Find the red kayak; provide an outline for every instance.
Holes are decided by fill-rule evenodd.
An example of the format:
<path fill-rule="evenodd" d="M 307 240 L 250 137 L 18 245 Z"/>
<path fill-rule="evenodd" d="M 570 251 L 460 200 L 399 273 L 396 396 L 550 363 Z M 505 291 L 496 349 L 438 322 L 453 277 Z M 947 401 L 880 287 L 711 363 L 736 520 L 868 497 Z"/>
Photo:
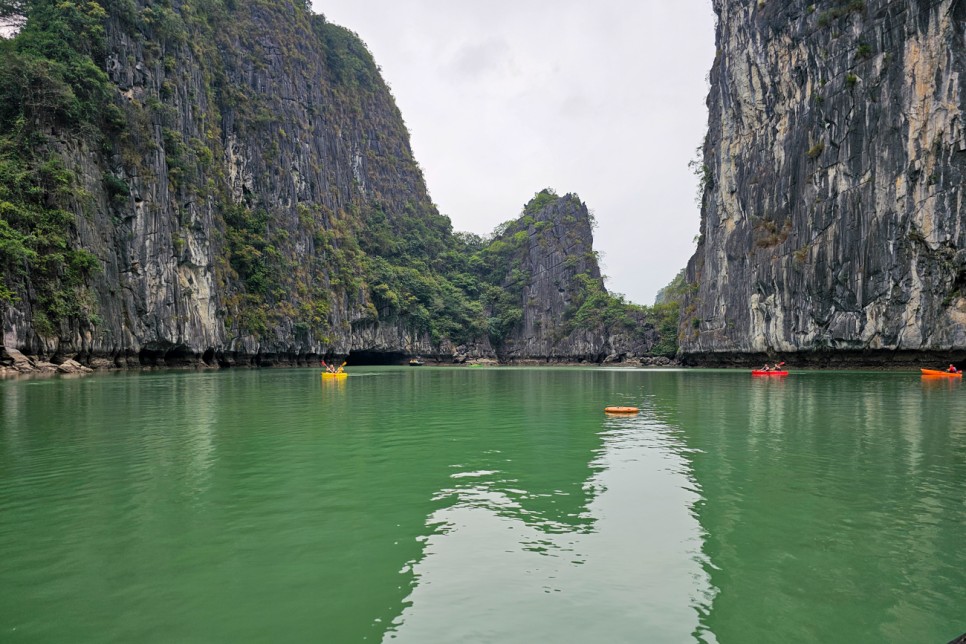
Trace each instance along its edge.
<path fill-rule="evenodd" d="M 778 371 L 774 370 L 764 371 L 766 370 L 752 370 L 752 376 L 787 376 L 790 372 L 783 370 Z"/>
<path fill-rule="evenodd" d="M 963 372 L 951 372 L 943 370 L 937 370 L 921 368 L 921 372 L 922 376 L 939 377 L 962 377 Z"/>

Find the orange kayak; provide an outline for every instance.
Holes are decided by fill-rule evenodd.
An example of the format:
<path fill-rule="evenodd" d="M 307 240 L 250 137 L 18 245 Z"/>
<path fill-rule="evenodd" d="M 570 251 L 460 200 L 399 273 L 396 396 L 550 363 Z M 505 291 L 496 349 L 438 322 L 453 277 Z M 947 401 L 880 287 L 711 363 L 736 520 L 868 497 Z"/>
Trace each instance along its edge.
<path fill-rule="evenodd" d="M 937 370 L 921 368 L 921 372 L 922 376 L 941 377 L 962 377 L 963 373 L 961 372 L 950 372 L 942 370 Z"/>
<path fill-rule="evenodd" d="M 604 411 L 607 413 L 618 414 L 635 414 L 639 412 L 639 409 L 635 407 L 623 406 L 608 406 L 610 407 L 605 407 Z"/>

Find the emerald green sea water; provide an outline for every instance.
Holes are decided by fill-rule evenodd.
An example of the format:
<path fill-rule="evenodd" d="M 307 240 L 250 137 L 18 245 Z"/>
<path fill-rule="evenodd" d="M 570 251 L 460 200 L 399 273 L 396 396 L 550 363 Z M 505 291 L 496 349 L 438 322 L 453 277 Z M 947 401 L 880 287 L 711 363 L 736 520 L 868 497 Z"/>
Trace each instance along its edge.
<path fill-rule="evenodd" d="M 354 369 L 344 382 L 321 381 L 317 369 L 105 374 L 79 378 L 0 382 L 0 642 L 705 642 L 940 643 L 966 632 L 966 388 L 961 381 L 927 381 L 912 373 L 797 372 L 784 379 L 752 378 L 747 372 L 423 367 Z M 606 417 L 604 405 L 640 406 L 634 417 Z"/>

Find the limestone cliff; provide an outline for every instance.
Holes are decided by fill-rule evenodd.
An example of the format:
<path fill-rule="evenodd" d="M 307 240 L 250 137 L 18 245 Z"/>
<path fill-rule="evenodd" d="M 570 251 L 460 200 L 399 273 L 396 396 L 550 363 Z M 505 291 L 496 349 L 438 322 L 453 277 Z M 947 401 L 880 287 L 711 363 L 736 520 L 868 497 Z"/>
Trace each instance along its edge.
<path fill-rule="evenodd" d="M 502 281 L 503 290 L 514 295 L 519 308 L 515 309 L 514 322 L 508 337 L 494 343 L 502 359 L 570 362 L 624 361 L 651 355 L 660 341 L 659 332 L 643 308 L 631 306 L 610 296 L 605 288 L 593 242 L 591 217 L 587 207 L 576 195 L 571 194 L 558 198 L 544 191 L 528 204 L 522 217 L 508 224 L 499 238 L 512 247 L 503 262 L 512 269 Z"/>
<path fill-rule="evenodd" d="M 966 66 L 966 4 L 955 0 L 777 1 L 713 0 L 717 16 L 717 55 L 710 75 L 709 128 L 704 147 L 704 186 L 699 246 L 686 271 L 693 288 L 680 322 L 681 353 L 690 360 L 708 362 L 758 359 L 762 354 L 779 354 L 800 362 L 882 363 L 923 358 L 923 353 L 966 358 L 966 231 L 964 225 L 964 170 L 966 166 L 962 79 Z"/>
<path fill-rule="evenodd" d="M 322 355 L 401 360 L 405 355 L 574 359 L 637 356 L 655 343 L 646 324 L 640 333 L 588 313 L 565 325 L 560 318 L 606 296 L 591 244 L 586 208 L 574 199 L 536 209 L 492 241 L 457 235 L 430 200 L 401 117 L 372 57 L 358 37 L 293 0 L 30 0 L 25 27 L 15 39 L 0 40 L 0 279 L 3 347 L 58 362 L 68 358 L 95 365 L 307 363 Z"/>
<path fill-rule="evenodd" d="M 412 244 L 430 246 L 449 233 L 449 222 L 435 211 L 410 150 L 406 128 L 366 48 L 355 36 L 292 2 L 146 2 L 36 3 L 13 49 L 29 62 L 27 45 L 75 19 L 88 28 L 60 63 L 97 65 L 106 73 L 99 94 L 89 100 L 91 112 L 109 110 L 109 118 L 81 122 L 82 115 L 59 116 L 56 110 L 37 114 L 30 134 L 41 143 L 42 152 L 22 164 L 56 163 L 70 194 L 43 198 L 74 215 L 66 243 L 94 255 L 81 287 L 56 279 L 39 285 L 36 271 L 26 281 L 6 280 L 16 291 L 3 313 L 4 344 L 34 353 L 148 363 L 205 357 L 206 361 L 263 360 L 351 350 L 358 342 L 385 342 L 419 350 L 426 334 L 401 322 L 370 330 L 377 317 L 365 287 L 365 250 L 358 240 L 379 227 L 401 236 L 413 225 L 425 233 Z M 42 292 L 59 289 L 73 302 L 65 311 L 49 305 Z M 41 83 L 74 82 L 72 77 L 50 73 Z M 19 95 L 22 113 L 32 112 L 29 92 Z M 412 253 L 424 257 L 435 249 L 419 247 Z M 91 71 L 87 82 L 100 82 L 101 76 Z"/>

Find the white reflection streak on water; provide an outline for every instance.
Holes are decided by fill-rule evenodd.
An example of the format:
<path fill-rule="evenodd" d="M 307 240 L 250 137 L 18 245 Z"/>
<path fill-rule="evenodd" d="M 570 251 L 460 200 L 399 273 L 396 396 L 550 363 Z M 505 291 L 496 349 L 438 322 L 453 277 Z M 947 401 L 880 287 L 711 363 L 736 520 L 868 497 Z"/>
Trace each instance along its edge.
<path fill-rule="evenodd" d="M 199 498 L 207 489 L 209 482 L 209 471 L 214 460 L 214 450 L 213 435 L 217 419 L 214 402 L 212 377 L 191 390 L 187 397 L 186 418 L 189 429 L 189 433 L 185 441 L 185 446 L 190 456 L 188 471 L 189 484 L 194 495 Z"/>
<path fill-rule="evenodd" d="M 20 445 L 20 434 L 21 428 L 20 418 L 22 414 L 22 405 L 23 389 L 20 387 L 8 385 L 2 387 L 2 411 L 4 436 L 4 440 L 9 441 L 7 446 L 12 452 L 19 451 Z"/>
<path fill-rule="evenodd" d="M 702 530 L 691 508 L 700 500 L 680 443 L 666 425 L 658 423 L 647 408 L 637 417 L 604 419 L 601 450 L 590 466 L 597 473 L 584 484 L 591 500 L 574 526 L 532 513 L 506 493 L 513 493 L 514 481 L 501 481 L 499 471 L 456 472 L 453 476 L 455 487 L 438 493 L 438 499 L 454 497 L 457 502 L 433 513 L 427 522 L 437 529 L 425 540 L 422 558 L 405 566 L 402 572 L 412 572 L 416 582 L 403 611 L 386 634 L 385 640 L 411 642 L 478 641 L 521 642 L 544 641 L 588 642 L 691 641 L 716 642 L 714 635 L 701 629 L 698 615 L 710 605 L 714 592 L 704 566 Z"/>

